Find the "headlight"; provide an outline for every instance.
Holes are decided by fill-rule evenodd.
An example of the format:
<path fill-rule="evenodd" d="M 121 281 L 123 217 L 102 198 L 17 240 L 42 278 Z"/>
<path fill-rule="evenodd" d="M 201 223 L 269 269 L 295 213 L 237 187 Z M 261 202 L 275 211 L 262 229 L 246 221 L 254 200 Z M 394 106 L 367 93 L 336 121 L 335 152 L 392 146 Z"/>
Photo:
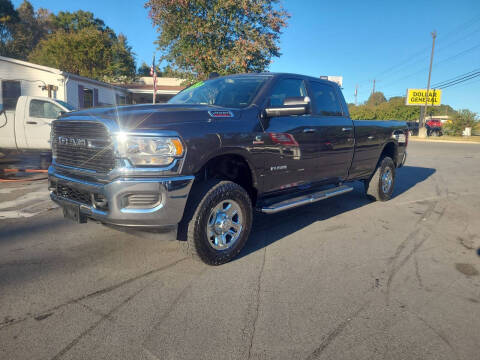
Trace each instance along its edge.
<path fill-rule="evenodd" d="M 134 166 L 163 166 L 171 164 L 174 160 L 176 158 L 183 156 L 184 152 L 183 145 L 179 138 L 173 137 L 157 137 L 128 135 L 124 134 L 119 134 L 117 137 L 119 148 L 121 155 L 127 158 Z"/>

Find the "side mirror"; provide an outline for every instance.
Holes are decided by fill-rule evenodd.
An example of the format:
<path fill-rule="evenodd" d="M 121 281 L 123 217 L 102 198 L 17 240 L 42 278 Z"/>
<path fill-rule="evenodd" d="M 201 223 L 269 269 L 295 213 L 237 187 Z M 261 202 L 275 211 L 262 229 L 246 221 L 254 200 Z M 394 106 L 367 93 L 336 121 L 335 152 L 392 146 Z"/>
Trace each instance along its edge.
<path fill-rule="evenodd" d="M 310 97 L 291 97 L 285 99 L 282 106 L 274 107 L 270 107 L 265 109 L 265 113 L 266 117 L 290 116 L 291 115 L 302 115 L 310 113 Z"/>
<path fill-rule="evenodd" d="M 67 112 L 62 110 L 61 110 L 59 111 L 58 112 L 57 117 L 59 117 L 65 114 Z"/>
<path fill-rule="evenodd" d="M 4 111 L 4 107 L 3 104 L 0 104 L 0 113 L 1 115 Z"/>

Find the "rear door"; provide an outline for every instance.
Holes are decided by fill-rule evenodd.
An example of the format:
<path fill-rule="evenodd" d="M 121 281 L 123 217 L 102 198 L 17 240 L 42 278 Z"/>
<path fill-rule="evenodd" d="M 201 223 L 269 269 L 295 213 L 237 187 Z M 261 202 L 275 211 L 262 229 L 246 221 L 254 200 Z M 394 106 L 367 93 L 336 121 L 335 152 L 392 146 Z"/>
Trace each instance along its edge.
<path fill-rule="evenodd" d="M 51 122 L 57 118 L 64 109 L 63 109 L 55 103 L 45 98 L 31 98 L 27 104 L 24 117 L 25 122 L 24 123 L 25 135 L 28 149 L 50 149 L 50 145 L 49 142 L 50 138 Z"/>
<path fill-rule="evenodd" d="M 347 178 L 349 169 L 352 161 L 355 141 L 353 123 L 349 116 L 347 111 L 343 109 L 339 96 L 338 89 L 327 82 L 311 80 L 309 82 L 311 98 L 313 107 L 311 116 L 315 121 L 315 126 L 318 142 L 317 146 L 318 150 L 315 163 L 313 178 L 317 181 L 329 183 L 335 183 Z"/>

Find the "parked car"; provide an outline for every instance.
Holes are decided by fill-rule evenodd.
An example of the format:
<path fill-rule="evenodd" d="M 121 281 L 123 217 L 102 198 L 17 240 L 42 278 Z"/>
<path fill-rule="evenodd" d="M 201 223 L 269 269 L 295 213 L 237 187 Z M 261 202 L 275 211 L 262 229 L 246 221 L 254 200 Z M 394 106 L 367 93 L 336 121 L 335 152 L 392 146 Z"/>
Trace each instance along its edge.
<path fill-rule="evenodd" d="M 75 110 L 72 106 L 62 101 L 54 99 L 42 97 L 20 96 L 18 100 L 14 111 L 0 109 L 0 149 L 3 151 L 22 151 L 27 150 L 44 151 L 48 152 L 52 149 L 49 142 L 50 138 L 51 123 L 62 114 Z"/>
<path fill-rule="evenodd" d="M 432 119 L 427 121 L 426 122 L 427 135 L 429 136 L 441 136 L 443 135 L 442 128 L 442 122 L 439 120 Z"/>
<path fill-rule="evenodd" d="M 210 264 L 222 264 L 234 258 L 245 245 L 251 229 L 253 209 L 271 214 L 353 191 L 352 180 L 363 181 L 368 196 L 379 201 L 389 200 L 393 193 L 396 169 L 404 164 L 407 155 L 408 129 L 404 122 L 352 120 L 339 86 L 331 82 L 301 75 L 261 73 L 221 77 L 198 83 L 182 91 L 164 105 L 142 105 L 95 109 L 64 114 L 52 125 L 53 162 L 49 169 L 49 186 L 52 200 L 62 205 L 64 216 L 84 224 L 89 219 L 122 226 L 151 227 L 178 225 L 178 238 L 183 241 L 187 252 Z"/>
<path fill-rule="evenodd" d="M 410 121 L 412 122 L 406 122 L 406 123 L 408 127 L 408 131 L 410 136 L 418 136 L 419 128 L 419 123 L 415 121 Z"/>

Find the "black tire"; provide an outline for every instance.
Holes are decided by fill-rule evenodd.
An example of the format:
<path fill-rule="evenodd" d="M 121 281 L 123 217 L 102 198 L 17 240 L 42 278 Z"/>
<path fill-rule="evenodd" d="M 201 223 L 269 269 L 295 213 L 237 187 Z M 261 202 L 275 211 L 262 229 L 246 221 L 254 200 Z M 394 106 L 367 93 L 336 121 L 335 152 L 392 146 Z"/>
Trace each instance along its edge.
<path fill-rule="evenodd" d="M 382 201 L 388 201 L 392 196 L 394 188 L 395 182 L 395 166 L 393 160 L 389 157 L 383 157 L 379 162 L 377 167 L 373 175 L 369 180 L 365 181 L 365 189 L 367 197 L 373 200 Z M 387 186 L 383 186 L 385 181 L 383 177 L 387 174 L 387 171 L 390 171 L 391 179 L 390 186 L 388 186 L 388 190 L 386 191 Z"/>
<path fill-rule="evenodd" d="M 187 202 L 184 216 L 179 225 L 178 232 L 178 236 L 181 241 L 183 250 L 192 257 L 197 258 L 210 265 L 220 265 L 228 262 L 238 255 L 248 239 L 252 224 L 252 206 L 250 198 L 248 194 L 243 187 L 233 182 L 217 180 L 213 179 L 205 182 L 194 184 Z M 223 202 L 228 203 L 228 200 L 234 201 L 240 208 L 242 221 L 242 228 L 239 232 L 239 237 L 234 241 L 230 247 L 221 250 L 214 248 L 207 235 L 207 225 L 211 217 L 211 212 Z"/>

